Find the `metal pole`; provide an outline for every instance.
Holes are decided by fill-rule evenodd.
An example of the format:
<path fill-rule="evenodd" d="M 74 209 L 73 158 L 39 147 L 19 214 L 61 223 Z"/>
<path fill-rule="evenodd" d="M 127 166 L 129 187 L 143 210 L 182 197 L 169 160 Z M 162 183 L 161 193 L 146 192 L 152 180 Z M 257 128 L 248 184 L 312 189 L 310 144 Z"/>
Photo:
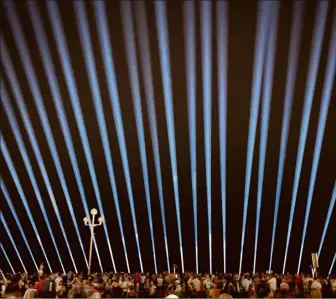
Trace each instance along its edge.
<path fill-rule="evenodd" d="M 91 270 L 91 266 L 92 250 L 93 241 L 94 231 L 94 227 L 95 215 L 92 215 L 92 219 L 91 226 L 89 223 L 90 227 L 91 235 L 90 242 L 89 259 L 89 263 L 88 274 L 90 274 Z"/>

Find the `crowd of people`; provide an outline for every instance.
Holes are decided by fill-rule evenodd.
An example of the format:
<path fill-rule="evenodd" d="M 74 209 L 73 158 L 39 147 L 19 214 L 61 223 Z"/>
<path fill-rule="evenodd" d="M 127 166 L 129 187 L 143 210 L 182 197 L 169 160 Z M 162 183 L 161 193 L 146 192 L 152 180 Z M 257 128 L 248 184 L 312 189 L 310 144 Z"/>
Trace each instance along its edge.
<path fill-rule="evenodd" d="M 40 269 L 39 273 L 31 275 L 23 273 L 11 278 L 11 288 L 17 288 L 23 298 L 151 298 L 232 298 L 236 297 L 255 298 L 331 298 L 336 297 L 336 278 L 331 276 L 327 277 L 318 276 L 314 278 L 310 275 L 300 275 L 265 273 L 258 273 L 254 275 L 246 273 L 239 276 L 235 273 L 229 274 L 198 274 L 190 272 L 179 274 L 175 274 L 166 272 L 154 274 L 146 273 L 93 273 L 89 274 L 68 272 L 65 276 L 59 273 L 45 274 Z M 8 285 L 9 278 L 1 280 L 1 286 Z M 6 294 L 2 286 L 1 291 L 2 297 Z"/>

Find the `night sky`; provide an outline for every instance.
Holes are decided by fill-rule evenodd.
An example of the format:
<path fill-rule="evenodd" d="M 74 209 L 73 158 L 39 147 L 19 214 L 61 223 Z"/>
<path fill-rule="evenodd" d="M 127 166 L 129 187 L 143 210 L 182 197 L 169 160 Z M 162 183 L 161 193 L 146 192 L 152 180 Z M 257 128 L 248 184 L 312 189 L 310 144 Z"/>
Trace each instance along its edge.
<path fill-rule="evenodd" d="M 227 219 L 227 271 L 238 271 L 242 223 L 247 145 L 258 3 L 251 1 L 230 1 L 229 6 L 229 18 L 227 118 Z M 169 36 L 180 202 L 185 269 L 195 270 L 195 255 L 188 123 L 188 107 L 186 82 L 183 2 L 167 0 L 167 13 Z M 58 1 L 58 5 L 65 33 L 97 176 L 116 266 L 119 271 L 127 271 L 111 188 L 81 44 L 72 1 Z M 106 7 L 125 135 L 144 270 L 154 272 L 154 267 L 144 186 L 120 9 L 118 1 L 107 1 Z M 273 88 L 262 201 L 257 270 L 264 271 L 268 268 L 270 251 L 286 78 L 293 8 L 291 1 L 281 2 Z M 305 12 L 284 174 L 273 262 L 273 271 L 282 271 L 298 144 L 317 1 L 306 1 Z M 146 2 L 159 141 L 170 263 L 181 264 L 166 120 L 154 4 Z M 308 272 L 311 261 L 311 252 L 317 252 L 336 178 L 336 109 L 334 88 L 328 114 L 312 204 L 301 269 Z M 26 2 L 18 0 L 14 5 L 22 25 L 61 162 L 85 249 L 89 251 L 89 230 L 82 222 L 85 213 L 41 58 Z M 67 205 L 47 143 L 15 40 L 3 2 L 1 9 L 1 36 L 9 51 L 39 144 L 66 231 L 78 269 L 85 270 L 85 263 Z M 330 1 L 305 150 L 286 269 L 295 273 L 298 260 L 323 86 L 333 19 L 335 15 L 335 1 Z M 140 270 L 125 179 L 117 135 L 111 107 L 92 3 L 86 1 L 85 6 L 88 18 L 96 66 L 114 167 L 122 219 L 131 271 Z M 197 157 L 199 264 L 201 273 L 209 270 L 208 233 L 205 166 L 200 15 L 200 5 L 196 4 L 196 35 Z M 223 271 L 221 196 L 219 151 L 216 16 L 215 5 L 212 4 L 212 34 L 212 201 L 213 271 Z M 68 92 L 48 13 L 44 1 L 38 2 L 69 124 L 89 208 L 98 208 L 94 191 Z M 1 129 L 51 264 L 54 271 L 62 270 L 7 117 L 2 108 Z M 139 42 L 137 37 L 137 45 L 142 107 L 144 124 L 157 261 L 159 272 L 167 269 L 159 201 L 143 78 L 140 66 Z M 6 70 L 1 62 L 1 79 L 7 91 L 27 149 L 54 234 L 66 269 L 74 269 L 23 123 Z M 243 264 L 243 271 L 252 271 L 256 212 L 260 126 L 259 111 L 248 211 Z M 2 157 L 1 175 L 13 202 L 37 262 L 44 261 L 42 252 L 6 163 Z M 28 271 L 34 271 L 34 265 L 10 210 L 1 192 L 1 206 L 2 212 Z M 336 215 L 334 209 L 319 262 L 322 272 L 328 272 L 336 248 L 331 229 L 336 227 Z M 113 270 L 103 228 L 99 227 L 95 231 L 104 270 Z M 2 230 L 2 242 L 15 270 L 23 271 L 7 233 Z M 98 261 L 94 251 L 92 269 L 99 271 Z M 3 256 L 2 268 L 7 271 L 9 267 Z M 132 3 L 134 22 L 136 9 Z"/>

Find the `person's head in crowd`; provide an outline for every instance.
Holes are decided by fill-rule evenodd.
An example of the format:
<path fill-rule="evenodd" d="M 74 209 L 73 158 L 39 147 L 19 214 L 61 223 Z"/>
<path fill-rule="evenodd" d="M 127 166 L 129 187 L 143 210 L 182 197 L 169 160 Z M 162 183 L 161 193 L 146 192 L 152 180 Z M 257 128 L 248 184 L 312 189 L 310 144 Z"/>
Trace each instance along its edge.
<path fill-rule="evenodd" d="M 95 284 L 91 283 L 93 284 L 90 284 L 90 291 L 92 292 L 96 292 L 97 290 Z"/>
<path fill-rule="evenodd" d="M 228 294 L 230 294 L 230 289 L 228 285 L 226 285 L 223 290 L 223 293 Z"/>
<path fill-rule="evenodd" d="M 168 289 L 168 294 L 174 294 L 174 293 L 176 289 L 175 285 L 171 284 L 169 285 L 167 291 Z"/>
<path fill-rule="evenodd" d="M 262 286 L 258 288 L 257 293 L 257 297 L 260 298 L 272 298 L 273 296 L 273 295 L 270 290 L 270 288 L 266 285 L 265 284 L 263 285 Z"/>

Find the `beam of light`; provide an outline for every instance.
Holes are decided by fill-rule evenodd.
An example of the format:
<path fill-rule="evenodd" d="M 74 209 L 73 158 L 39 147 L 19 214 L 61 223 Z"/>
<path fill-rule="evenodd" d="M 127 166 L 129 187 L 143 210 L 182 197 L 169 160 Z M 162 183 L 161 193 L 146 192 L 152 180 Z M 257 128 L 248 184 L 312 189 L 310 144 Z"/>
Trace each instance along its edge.
<path fill-rule="evenodd" d="M 7 254 L 4 248 L 2 243 L 0 243 L 0 246 L 3 253 L 11 269 L 13 274 L 15 275 L 16 274 L 13 267 Z"/>
<path fill-rule="evenodd" d="M 288 227 L 284 260 L 283 267 L 283 274 L 285 271 L 288 251 L 295 208 L 300 178 L 307 135 L 314 93 L 318 71 L 320 56 L 324 34 L 328 8 L 328 1 L 318 2 L 318 10 L 316 15 L 313 42 L 308 71 L 308 77 L 306 86 L 304 106 L 302 116 L 298 149 L 293 188 L 291 206 Z"/>
<path fill-rule="evenodd" d="M 38 164 L 44 178 L 47 178 L 46 172 L 43 160 L 41 157 L 41 154 L 32 124 L 28 115 L 26 106 L 23 99 L 23 95 L 19 86 L 17 78 L 16 78 L 14 69 L 9 57 L 8 51 L 5 46 L 4 42 L 1 42 L 1 57 L 4 65 L 6 69 L 10 84 L 12 85 L 12 89 L 15 96 L 16 103 L 19 108 L 20 113 L 23 121 L 31 144 L 35 154 L 36 159 L 40 162 Z M 15 120 L 14 116 L 8 119 L 13 121 L 12 127 L 17 127 L 17 124 Z M 8 103 L 8 112 L 13 116 L 12 110 Z M 76 221 L 73 213 L 72 217 L 74 222 Z M 2 93 L 4 90 L 4 85 L 1 89 Z M 87 215 L 90 215 L 88 208 L 87 210 Z"/>
<path fill-rule="evenodd" d="M 6 144 L 4 140 L 2 134 L 1 137 L 1 151 L 3 155 L 5 161 L 12 177 L 17 189 L 28 216 L 40 246 L 44 256 L 49 268 L 50 272 L 53 272 L 49 262 L 49 260 L 47 256 L 41 239 L 37 229 L 36 224 L 34 220 L 26 198 L 21 184 L 14 165 Z M 62 266 L 62 261 L 61 264 Z"/>
<path fill-rule="evenodd" d="M 308 224 L 311 205 L 313 197 L 314 190 L 319 162 L 322 146 L 324 134 L 328 113 L 329 106 L 331 99 L 331 92 L 334 84 L 336 64 L 336 17 L 333 22 L 332 37 L 330 42 L 329 53 L 325 77 L 322 97 L 322 101 L 320 109 L 319 121 L 318 125 L 313 159 L 310 180 L 309 187 L 304 224 L 299 258 L 297 273 L 300 273 L 300 269 L 305 238 Z"/>
<path fill-rule="evenodd" d="M 61 128 L 68 151 L 72 166 L 77 180 L 81 181 L 80 173 L 68 123 L 65 112 L 64 106 L 62 101 L 59 87 L 53 62 L 52 63 L 51 53 L 49 48 L 45 31 L 43 27 L 41 17 L 36 2 L 29 2 L 28 6 L 34 30 L 37 37 L 37 41 L 41 54 L 41 56 L 52 94 L 52 98 L 56 109 L 58 118 L 61 125 Z M 63 173 L 58 155 L 52 155 L 61 184 L 63 191 L 65 195 L 70 213 L 82 251 L 87 266 L 88 268 L 88 263 L 85 252 L 75 215 L 66 183 L 66 181 Z M 56 152 L 54 149 L 52 152 Z M 50 183 L 49 188 L 51 189 Z"/>
<path fill-rule="evenodd" d="M 16 121 L 12 109 L 9 105 L 9 101 L 7 99 L 7 106 L 6 110 L 11 124 L 20 153 L 22 157 L 28 174 L 31 182 L 45 221 L 47 225 L 48 230 L 53 243 L 64 274 L 65 271 L 61 257 L 51 228 L 46 210 L 43 201 L 41 194 L 39 190 L 32 166 L 29 159 L 25 146 Z M 72 253 L 70 246 L 57 205 L 46 170 L 41 152 L 38 147 L 36 137 L 32 130 L 31 134 L 33 141 L 31 141 L 35 156 L 38 162 L 38 165 L 40 169 L 45 183 L 59 224 L 69 253 L 76 273 L 77 273 L 77 269 Z M 25 104 L 22 102 L 20 105 L 20 110 L 22 107 L 26 110 L 21 113 L 28 117 L 28 113 L 26 109 Z M 9 60 L 7 49 L 6 50 L 6 58 L 8 58 L 4 60 Z M 47 128 L 49 134 L 51 131 L 51 127 Z M 46 114 L 42 117 L 45 117 L 44 120 L 48 120 Z M 56 149 L 56 147 L 53 140 L 52 140 L 54 148 L 52 149 Z M 34 75 L 33 70 L 31 70 L 30 74 Z M 36 105 L 43 104 L 43 102 L 39 102 L 41 103 L 36 103 Z M 1 86 L 2 90 L 4 88 L 3 83 Z M 2 49 L 7 47 L 3 46 Z M 42 110 L 45 107 L 41 107 Z M 46 132 L 46 136 L 48 136 Z"/>
<path fill-rule="evenodd" d="M 163 1 L 155 1 L 155 10 L 156 24 L 159 48 L 161 69 L 163 83 L 164 97 L 165 109 L 167 126 L 169 146 L 173 182 L 177 222 L 181 261 L 181 269 L 184 273 L 184 263 L 183 252 L 182 235 L 181 224 L 180 209 L 179 196 L 178 177 L 177 164 L 176 151 L 175 136 L 174 121 L 173 102 L 172 95 L 171 76 L 169 46 L 169 39 L 167 25 L 167 20 L 166 3 Z"/>
<path fill-rule="evenodd" d="M 328 210 L 327 216 L 325 222 L 323 232 L 322 234 L 320 243 L 318 253 L 318 257 L 320 256 L 323 246 L 324 241 L 328 228 L 329 224 L 333 209 L 335 205 L 336 199 L 336 184 L 335 182 L 332 195 Z"/>
<path fill-rule="evenodd" d="M 269 41 L 268 41 L 266 58 L 265 63 L 265 70 L 263 88 L 263 96 L 261 116 L 261 121 L 260 148 L 259 155 L 258 178 L 257 201 L 256 218 L 254 251 L 253 274 L 255 274 L 258 245 L 259 229 L 263 187 L 265 163 L 266 155 L 268 132 L 272 91 L 276 50 L 278 25 L 279 9 L 279 2 L 275 1 L 273 4 L 273 8 L 271 14 L 270 28 L 268 36 Z"/>
<path fill-rule="evenodd" d="M 98 30 L 99 39 L 101 52 L 104 64 L 105 73 L 107 80 L 108 89 L 113 116 L 116 129 L 119 147 L 121 155 L 124 173 L 130 206 L 133 225 L 138 253 L 139 262 L 141 271 L 143 272 L 143 266 L 140 245 L 139 237 L 136 219 L 134 200 L 129 165 L 128 160 L 126 144 L 119 98 L 117 83 L 114 68 L 113 55 L 108 28 L 108 25 L 103 1 L 95 1 L 96 23 L 99 29 Z"/>
<path fill-rule="evenodd" d="M 222 215 L 223 243 L 223 269 L 226 274 L 226 197 L 226 149 L 227 127 L 227 84 L 228 62 L 228 23 L 229 25 L 228 16 L 228 2 L 224 1 L 216 1 L 217 21 L 217 50 L 218 72 L 218 95 L 219 107 L 218 111 L 219 125 L 219 136 L 220 158 L 221 184 Z"/>
<path fill-rule="evenodd" d="M 241 275 L 243 256 L 244 244 L 246 228 L 247 213 L 251 179 L 252 167 L 254 150 L 256 131 L 258 117 L 261 88 L 261 83 L 265 50 L 267 39 L 266 35 L 269 25 L 270 8 L 272 4 L 271 2 L 266 2 L 262 1 L 259 2 L 257 26 L 257 34 L 255 47 L 252 91 L 250 109 L 250 116 L 248 138 L 247 157 L 245 179 L 244 201 L 242 229 L 241 246 L 240 254 L 239 273 Z"/>
<path fill-rule="evenodd" d="M 208 220 L 209 257 L 209 270 L 212 274 L 212 228 L 211 217 L 212 212 L 211 195 L 211 140 L 212 131 L 211 129 L 212 121 L 212 94 L 211 90 L 212 74 L 212 12 L 211 14 L 212 6 L 212 1 L 200 1 L 200 9 L 201 43 L 202 65 L 203 106 L 204 112 L 204 138 L 205 154 L 206 176 Z"/>
<path fill-rule="evenodd" d="M 16 253 L 18 257 L 25 272 L 26 273 L 28 273 L 22 259 L 18 249 L 13 238 L 9 228 L 5 219 L 2 212 L 0 212 L 0 218 L 5 231 L 6 231 L 8 235 Z M 2 243 L 1 246 L 2 248 Z M 4 249 L 3 250 L 4 252 Z"/>
<path fill-rule="evenodd" d="M 197 176 L 196 153 L 196 66 L 195 61 L 196 63 L 195 30 L 196 32 L 195 23 L 195 3 L 192 1 L 184 1 L 184 30 L 185 48 L 187 85 L 188 105 L 188 114 L 189 134 L 190 154 L 191 176 L 193 204 L 194 229 L 195 249 L 196 273 L 199 273 L 198 266 L 198 230 L 197 207 Z"/>
<path fill-rule="evenodd" d="M 87 71 L 89 80 L 89 83 L 94 103 L 96 115 L 98 122 L 99 129 L 102 141 L 104 152 L 105 157 L 108 168 L 111 182 L 111 176 L 114 180 L 114 174 L 110 147 L 108 139 L 108 135 L 106 125 L 98 81 L 95 62 L 93 54 L 92 44 L 89 29 L 87 17 L 83 1 L 75 1 L 74 4 L 78 30 L 82 47 Z M 113 265 L 115 271 L 116 271 L 115 264 L 106 223 L 104 220 L 104 229 L 109 249 L 110 255 Z M 104 213 L 99 190 L 97 187 L 96 194 L 98 201 L 98 205 L 101 213 L 104 218 Z"/>
<path fill-rule="evenodd" d="M 140 86 L 138 72 L 137 54 L 136 52 L 135 35 L 133 25 L 133 20 L 131 6 L 131 1 L 121 1 L 121 12 L 125 45 L 126 45 L 126 49 L 128 68 L 131 86 L 131 89 L 133 101 L 133 105 L 136 122 L 136 126 L 138 139 L 138 143 L 140 151 L 140 155 L 145 191 L 150 233 L 152 245 L 154 263 L 155 273 L 157 273 L 157 266 L 155 248 L 151 203 L 149 183 L 149 179 L 146 149 L 145 142 L 145 137 L 142 112 L 140 90 Z"/>
<path fill-rule="evenodd" d="M 35 267 L 38 272 L 38 267 L 35 259 L 32 252 L 26 236 L 18 216 L 16 212 L 13 204 L 11 199 L 4 182 L 3 180 L 0 181 L 1 187 L 1 189 L 7 203 L 15 220 L 20 232 L 23 239 L 31 257 L 35 266 Z"/>
<path fill-rule="evenodd" d="M 302 31 L 304 6 L 305 5 L 304 1 L 296 1 L 294 4 L 294 9 L 291 32 L 291 37 L 289 53 L 287 77 L 286 82 L 286 86 L 284 108 L 282 124 L 281 140 L 278 167 L 277 178 L 276 195 L 274 208 L 274 212 L 272 234 L 271 248 L 270 253 L 269 270 L 271 272 L 275 240 L 275 237 L 279 207 L 282 186 L 285 161 L 289 129 L 290 125 L 291 114 L 293 99 L 294 89 L 296 78 L 297 67 L 298 61 L 298 57 Z"/>
<path fill-rule="evenodd" d="M 108 142 L 106 144 L 107 138 L 104 137 L 103 142 L 105 158 L 106 158 L 106 162 L 108 169 L 111 187 L 112 189 L 113 197 L 117 215 L 120 232 L 126 261 L 128 272 L 130 272 L 129 265 L 128 257 L 127 253 L 125 240 L 122 221 L 117 190 L 113 165 Z M 102 109 L 101 105 L 97 107 L 100 114 L 102 113 Z M 106 134 L 108 133 L 105 130 Z M 104 135 L 104 130 L 103 133 Z"/>
<path fill-rule="evenodd" d="M 84 153 L 95 192 L 98 190 L 98 183 L 95 171 L 87 133 L 80 104 L 79 96 L 75 81 L 72 67 L 68 48 L 66 42 L 63 26 L 61 21 L 60 14 L 56 1 L 48 1 L 46 4 L 50 20 L 52 25 L 53 35 L 54 35 L 57 49 L 61 62 L 61 66 L 66 80 L 65 81 L 69 93 L 72 106 Z M 91 221 L 90 211 L 89 210 L 83 184 L 80 175 L 79 168 L 75 166 L 74 168 L 76 181 L 80 192 L 82 202 L 86 216 Z M 97 244 L 94 237 L 94 244 L 100 267 L 102 273 L 103 271 L 101 260 Z M 73 151 L 69 152 L 71 156 L 75 157 L 75 152 Z"/>
<path fill-rule="evenodd" d="M 336 258 L 336 254 L 335 252 L 334 257 L 331 264 L 328 274 L 329 275 L 330 275 L 333 269 L 335 262 Z"/>
<path fill-rule="evenodd" d="M 34 100 L 42 125 L 43 130 L 58 173 L 62 173 L 63 177 L 61 175 L 61 182 L 64 177 L 52 132 L 45 109 L 37 79 L 29 53 L 28 47 L 26 43 L 18 16 L 14 9 L 13 5 L 8 3 L 6 6 L 12 30 L 14 32 L 16 44 L 20 54 L 20 58 L 23 64 L 24 68 L 33 96 Z M 42 155 L 40 151 L 35 151 L 36 147 L 33 146 L 35 155 L 36 157 L 45 183 L 59 224 L 76 273 L 77 273 L 77 269 L 66 233 L 63 224 L 47 173 L 43 160 Z M 34 174 L 33 170 L 26 152 L 25 147 L 19 146 L 20 152 L 22 156 L 39 204 L 44 218 L 47 224 L 48 229 L 64 273 L 65 271 L 58 249 L 48 218 L 43 202 Z M 24 114 L 28 115 L 27 110 Z M 66 199 L 70 201 L 70 197 Z M 9 54 L 7 58 L 9 61 Z"/>
<path fill-rule="evenodd" d="M 166 226 L 164 202 L 162 180 L 160 157 L 158 135 L 155 106 L 154 95 L 153 78 L 152 74 L 149 42 L 147 18 L 145 7 L 143 0 L 135 2 L 136 8 L 136 25 L 140 48 L 142 72 L 144 80 L 148 119 L 149 119 L 150 130 L 155 167 L 160 207 L 163 231 L 167 261 L 167 267 L 169 274 L 170 272 L 168 242 Z"/>
<path fill-rule="evenodd" d="M 54 246 L 56 247 L 56 243 L 48 217 L 43 201 L 32 166 L 30 162 L 26 147 L 23 140 L 21 133 L 12 108 L 9 101 L 7 92 L 2 81 L 1 84 L 1 94 L 2 102 L 6 112 L 8 120 L 12 129 L 19 150 L 28 174 L 29 178 L 31 182 L 37 199 L 49 232 L 51 238 Z M 56 202 L 53 194 L 54 193 L 50 194 L 57 219 L 66 242 L 73 264 L 74 268 L 77 274 L 77 268 L 72 256 L 69 243 L 67 238 Z M 47 175 L 41 152 L 39 150 L 36 154 L 34 150 L 34 152 L 39 166 L 45 173 Z M 55 248 L 58 257 L 62 267 L 63 273 L 65 273 L 65 271 L 58 249 L 59 248 Z M 35 137 L 33 149 L 35 150 L 37 143 L 37 141 Z M 50 182 L 48 180 L 49 184 L 48 188 L 51 188 Z"/>

